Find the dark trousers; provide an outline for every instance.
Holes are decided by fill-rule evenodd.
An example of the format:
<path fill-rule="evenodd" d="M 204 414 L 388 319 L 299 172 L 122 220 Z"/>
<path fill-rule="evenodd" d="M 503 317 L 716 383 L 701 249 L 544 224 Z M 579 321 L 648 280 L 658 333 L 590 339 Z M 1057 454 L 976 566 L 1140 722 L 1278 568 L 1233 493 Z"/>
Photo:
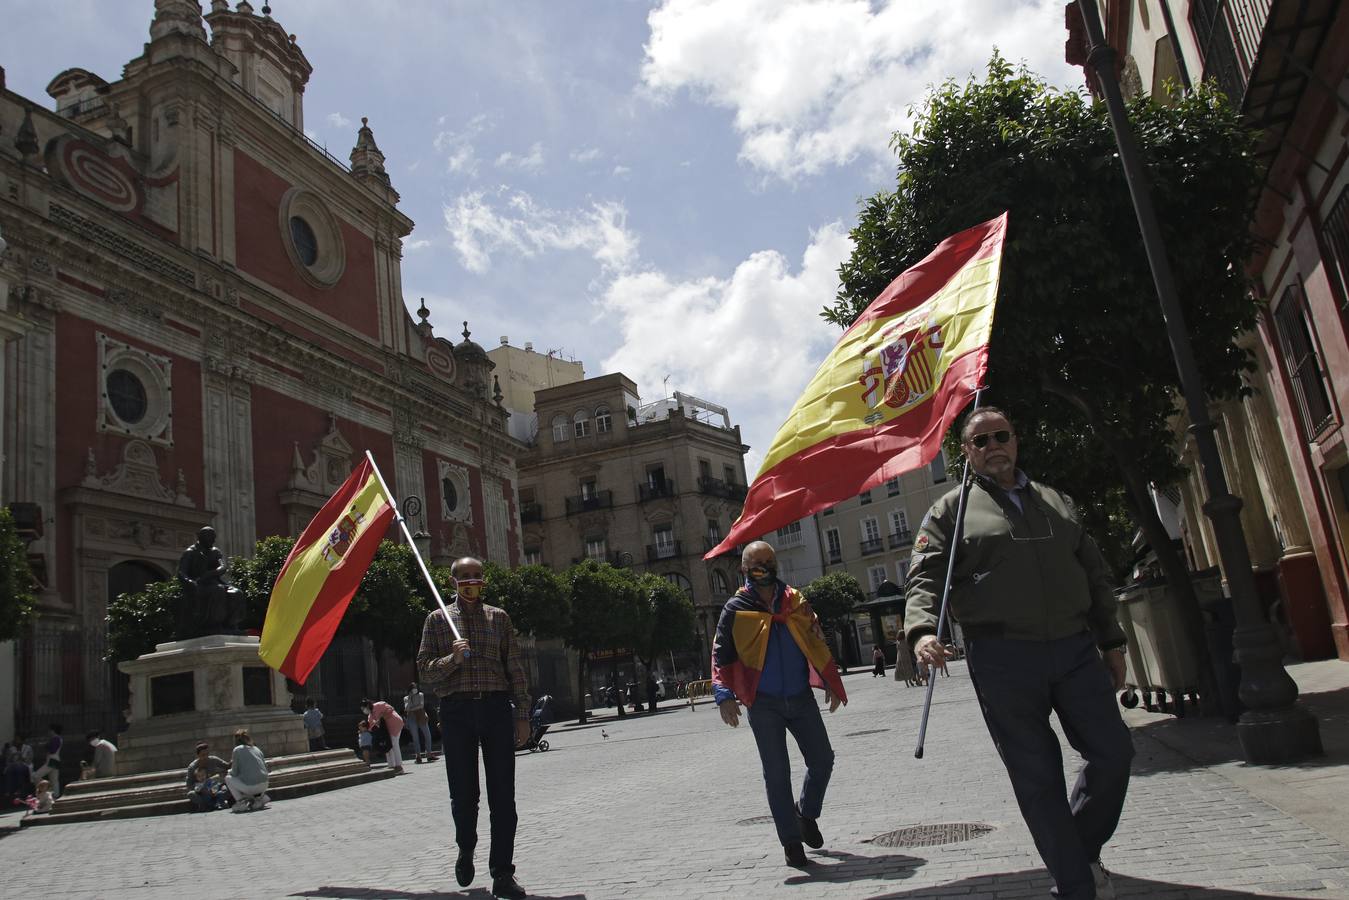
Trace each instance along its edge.
<path fill-rule="evenodd" d="M 310 752 L 319 752 L 327 749 L 324 735 L 318 737 L 312 737 L 308 738 L 309 748 Z"/>
<path fill-rule="evenodd" d="M 1045 642 L 985 638 L 967 639 L 967 660 L 988 728 L 1010 777 L 1020 810 L 1061 898 L 1091 898 L 1096 895 L 1090 867 L 1116 829 L 1125 799 L 1134 750 L 1129 731 L 1121 720 L 1109 674 L 1089 634 Z M 1051 710 L 1056 713 L 1069 743 L 1086 760 L 1070 796 L 1066 797 L 1060 744 L 1048 721 Z"/>
<path fill-rule="evenodd" d="M 790 732 L 798 744 L 806 766 L 806 773 L 799 801 L 802 815 L 812 819 L 820 817 L 825 792 L 832 773 L 834 755 L 813 691 L 808 690 L 791 698 L 758 693 L 748 711 L 748 720 L 759 751 L 769 805 L 780 841 L 785 845 L 802 839 L 792 792 L 790 762 L 785 735 Z"/>
<path fill-rule="evenodd" d="M 514 710 L 506 696 L 475 700 L 447 697 L 442 699 L 440 709 L 442 743 L 457 843 L 461 851 L 472 853 L 477 844 L 477 825 L 480 794 L 478 768 L 479 747 L 482 755 L 490 814 L 489 872 L 494 878 L 514 874 L 513 853 L 517 821 L 514 792 L 515 740 Z"/>

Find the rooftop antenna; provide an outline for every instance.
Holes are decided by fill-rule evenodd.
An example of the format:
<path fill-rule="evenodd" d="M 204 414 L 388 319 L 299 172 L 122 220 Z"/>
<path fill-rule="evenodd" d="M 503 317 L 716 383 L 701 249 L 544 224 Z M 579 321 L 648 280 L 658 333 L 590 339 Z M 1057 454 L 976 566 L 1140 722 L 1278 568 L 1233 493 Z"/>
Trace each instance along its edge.
<path fill-rule="evenodd" d="M 670 379 L 671 375 L 667 374 L 663 380 L 663 397 L 669 397 L 668 383 Z"/>

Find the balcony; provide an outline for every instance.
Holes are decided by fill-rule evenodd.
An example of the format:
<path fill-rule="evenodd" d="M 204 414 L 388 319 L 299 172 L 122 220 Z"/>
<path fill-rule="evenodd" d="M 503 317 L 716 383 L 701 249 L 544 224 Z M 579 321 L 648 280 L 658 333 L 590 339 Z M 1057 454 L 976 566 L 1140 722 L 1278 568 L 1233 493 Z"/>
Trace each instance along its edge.
<path fill-rule="evenodd" d="M 521 523 L 541 522 L 543 518 L 543 513 L 541 504 L 537 503 L 523 503 L 521 506 Z"/>
<path fill-rule="evenodd" d="M 834 565 L 842 562 L 842 555 L 841 550 L 834 550 L 830 549 L 827 554 L 828 564 Z"/>
<path fill-rule="evenodd" d="M 1190 4 L 1190 22 L 1202 56 L 1204 79 L 1214 78 L 1235 107 L 1242 108 L 1274 0 L 1196 0 Z"/>
<path fill-rule="evenodd" d="M 747 493 L 748 487 L 743 485 L 708 476 L 700 476 L 698 480 L 698 488 L 700 492 L 733 500 L 743 500 Z"/>
<path fill-rule="evenodd" d="M 888 536 L 888 544 L 891 549 L 896 549 L 908 546 L 913 543 L 913 535 L 911 530 L 907 529 L 903 529 L 892 533 Z"/>
<path fill-rule="evenodd" d="M 675 497 L 676 491 L 673 480 L 666 479 L 655 481 L 650 481 L 638 484 L 637 488 L 638 500 L 643 503 L 655 499 Z"/>
<path fill-rule="evenodd" d="M 669 543 L 664 543 L 646 546 L 646 553 L 648 563 L 675 558 L 682 555 L 682 541 L 676 540 Z"/>
<path fill-rule="evenodd" d="M 575 565 L 589 559 L 618 568 L 624 568 L 632 565 L 632 554 L 614 550 L 606 552 L 603 556 L 593 556 L 584 555 L 571 558 L 571 564 Z"/>
<path fill-rule="evenodd" d="M 860 543 L 860 551 L 862 556 L 868 556 L 883 551 L 884 547 L 884 541 L 879 537 L 874 539 L 862 540 Z"/>
<path fill-rule="evenodd" d="M 565 503 L 566 515 L 570 516 L 590 511 L 611 508 L 613 507 L 612 490 L 596 491 L 591 494 L 576 495 L 567 497 Z"/>

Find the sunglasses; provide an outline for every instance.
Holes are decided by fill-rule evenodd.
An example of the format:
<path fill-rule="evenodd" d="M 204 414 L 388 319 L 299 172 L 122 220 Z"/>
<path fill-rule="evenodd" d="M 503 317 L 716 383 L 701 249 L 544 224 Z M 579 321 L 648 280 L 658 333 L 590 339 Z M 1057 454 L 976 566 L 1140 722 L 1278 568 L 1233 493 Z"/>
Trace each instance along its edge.
<path fill-rule="evenodd" d="M 991 439 L 995 440 L 998 444 L 1005 445 L 1011 442 L 1014 435 L 1010 430 L 1003 429 L 992 432 L 975 435 L 970 439 L 970 443 L 977 449 L 984 449 L 988 444 Z"/>

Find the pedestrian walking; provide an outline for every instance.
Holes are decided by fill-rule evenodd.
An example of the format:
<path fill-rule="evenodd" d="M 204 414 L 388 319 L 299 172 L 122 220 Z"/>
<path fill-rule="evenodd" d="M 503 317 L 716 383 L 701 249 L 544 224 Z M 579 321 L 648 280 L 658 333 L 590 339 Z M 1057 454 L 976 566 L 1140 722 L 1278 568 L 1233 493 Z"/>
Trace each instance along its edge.
<path fill-rule="evenodd" d="M 99 778 L 111 777 L 116 775 L 116 759 L 117 747 L 109 741 L 102 737 L 99 730 L 87 732 L 86 739 L 92 750 L 92 764 L 94 771 L 94 777 Z"/>
<path fill-rule="evenodd" d="M 328 749 L 326 745 L 326 734 L 323 724 L 323 712 L 318 709 L 314 698 L 310 697 L 306 699 L 306 709 L 302 717 L 307 737 L 310 752 L 316 752 Z"/>
<path fill-rule="evenodd" d="M 266 793 L 269 777 L 264 752 L 255 745 L 247 729 L 237 729 L 234 734 L 235 746 L 233 750 L 230 767 L 225 776 L 225 782 L 234 800 L 233 812 L 238 813 L 265 808 L 271 800 Z"/>
<path fill-rule="evenodd" d="M 461 638 L 456 640 L 444 613 L 438 610 L 427 616 L 417 661 L 421 681 L 442 698 L 440 708 L 442 743 L 458 849 L 455 871 L 459 886 L 466 887 L 473 881 L 479 799 L 478 757 L 481 750 L 490 812 L 491 841 L 488 859 L 493 897 L 522 898 L 528 895 L 515 879 L 514 844 L 517 821 L 514 778 L 515 750 L 529 740 L 530 699 L 527 678 L 512 621 L 504 610 L 482 603 L 483 563 L 474 557 L 457 559 L 451 568 L 457 594 L 447 609 Z"/>
<path fill-rule="evenodd" d="M 775 552 L 766 542 L 756 541 L 745 547 L 742 556 L 743 586 L 725 605 L 717 626 L 712 655 L 713 695 L 723 722 L 738 728 L 740 703 L 744 704 L 759 753 L 769 805 L 787 865 L 802 869 L 810 865 L 802 844 L 819 850 L 825 842 L 817 824 L 835 758 L 812 688 L 822 688 L 831 713 L 847 700 L 841 677 L 814 611 L 798 591 L 778 579 Z M 799 799 L 793 802 L 790 765 L 785 738 L 789 731 L 796 740 L 807 769 Z"/>
<path fill-rule="evenodd" d="M 1013 424 L 1003 411 L 985 406 L 968 415 L 961 432 L 962 448 L 973 472 L 949 595 L 949 610 L 963 627 L 968 668 L 990 733 L 1003 760 L 1024 819 L 1061 898 L 1076 900 L 1115 896 L 1108 875 L 1099 862 L 1100 852 L 1117 827 L 1126 793 L 1134 750 L 1113 694 L 1123 684 L 1125 637 L 1116 619 L 1110 572 L 1069 497 L 1030 478 L 1016 466 L 1018 443 Z M 939 499 L 926 514 L 915 541 L 908 585 L 905 630 L 919 659 L 935 674 L 954 653 L 937 640 L 938 611 L 955 531 L 960 488 Z M 1069 742 L 1086 761 L 1067 799 L 1059 741 L 1048 720 L 1053 709 Z"/>
<path fill-rule="evenodd" d="M 410 728 L 417 763 L 432 762 L 438 758 L 432 751 L 432 741 L 424 695 L 414 681 L 409 687 L 404 699 L 404 712 Z"/>
<path fill-rule="evenodd" d="M 361 710 L 366 716 L 372 732 L 382 724 L 388 733 L 390 745 L 386 755 L 386 762 L 389 768 L 400 774 L 404 772 L 400 740 L 404 722 L 403 718 L 385 701 L 372 701 L 364 698 L 361 702 Z"/>
<path fill-rule="evenodd" d="M 885 674 L 885 657 L 884 652 L 878 644 L 873 650 L 873 677 L 883 677 Z"/>
<path fill-rule="evenodd" d="M 49 781 L 51 793 L 54 798 L 60 798 L 60 778 L 61 756 L 63 747 L 62 726 L 57 723 L 51 723 L 49 727 L 49 737 L 46 743 L 46 758 L 42 765 L 32 772 L 31 779 L 34 783 L 44 779 Z"/>

